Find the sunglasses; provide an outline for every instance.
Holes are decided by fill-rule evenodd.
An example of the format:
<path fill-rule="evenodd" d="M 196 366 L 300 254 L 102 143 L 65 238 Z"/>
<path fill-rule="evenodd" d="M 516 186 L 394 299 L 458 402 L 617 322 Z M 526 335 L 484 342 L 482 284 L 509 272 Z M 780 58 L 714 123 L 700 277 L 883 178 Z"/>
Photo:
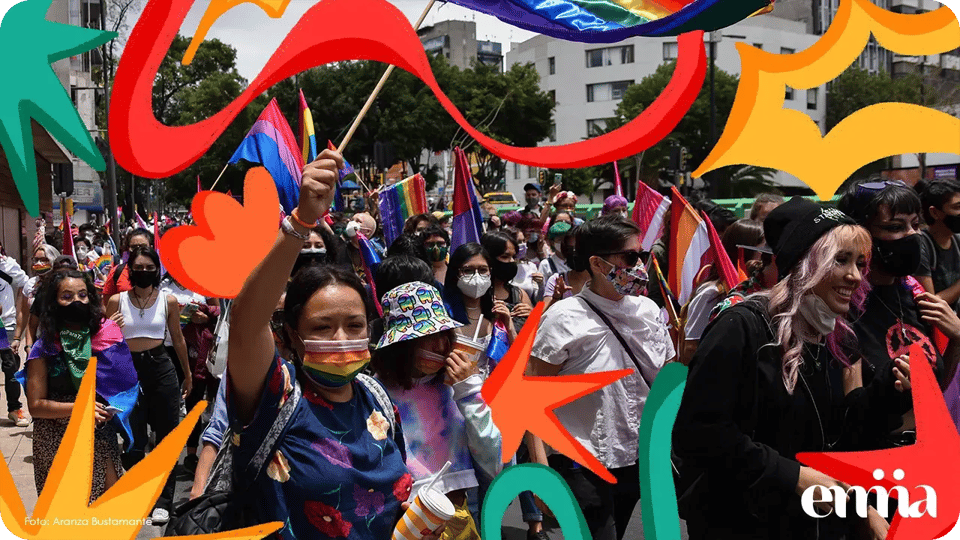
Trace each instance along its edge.
<path fill-rule="evenodd" d="M 855 196 L 859 197 L 864 194 L 873 195 L 882 191 L 890 186 L 907 186 L 902 181 L 896 180 L 898 181 L 885 181 L 864 183 L 857 186 Z"/>
<path fill-rule="evenodd" d="M 600 253 L 596 255 L 603 257 L 617 255 L 623 257 L 624 261 L 628 267 L 634 267 L 640 262 L 646 264 L 649 258 L 649 252 L 645 251 L 629 250 L 624 251 Z"/>

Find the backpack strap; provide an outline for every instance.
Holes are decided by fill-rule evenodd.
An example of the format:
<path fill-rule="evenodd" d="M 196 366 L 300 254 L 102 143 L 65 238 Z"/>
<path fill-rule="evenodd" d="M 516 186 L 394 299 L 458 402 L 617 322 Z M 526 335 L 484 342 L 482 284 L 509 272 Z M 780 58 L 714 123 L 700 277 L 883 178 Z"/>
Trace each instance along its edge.
<path fill-rule="evenodd" d="M 387 419 L 390 424 L 390 432 L 391 438 L 395 431 L 396 423 L 395 413 L 393 404 L 386 391 L 380 383 L 372 377 L 362 373 L 357 375 L 357 381 L 359 382 L 372 393 L 379 405 L 387 414 Z"/>
<path fill-rule="evenodd" d="M 302 394 L 302 389 L 300 383 L 294 382 L 292 395 L 281 406 L 269 431 L 244 471 L 246 475 L 245 486 L 251 486 L 264 469 L 278 446 L 280 440 L 296 410 Z M 235 471 L 234 460 L 234 455 L 236 447 L 233 443 L 234 432 L 230 427 L 224 432 L 222 443 L 214 462 L 203 494 L 210 494 L 218 492 L 233 492 L 236 486 L 235 477 L 240 471 Z"/>
<path fill-rule="evenodd" d="M 0 271 L 0 279 L 1 279 L 6 282 L 12 286 L 13 284 L 13 277 L 1 270 Z"/>

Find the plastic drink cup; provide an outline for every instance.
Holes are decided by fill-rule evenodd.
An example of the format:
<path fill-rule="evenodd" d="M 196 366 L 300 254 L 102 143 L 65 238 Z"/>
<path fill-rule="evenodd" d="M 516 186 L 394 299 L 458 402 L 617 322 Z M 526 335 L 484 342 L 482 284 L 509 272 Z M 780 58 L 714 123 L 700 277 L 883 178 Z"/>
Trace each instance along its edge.
<path fill-rule="evenodd" d="M 461 336 L 457 336 L 457 340 L 453 349 L 465 355 L 469 361 L 476 365 L 484 352 L 484 345 L 476 341 Z"/>
<path fill-rule="evenodd" d="M 422 488 L 400 520 L 393 533 L 392 540 L 419 540 L 428 535 L 454 517 L 455 507 L 446 495 L 435 489 Z"/>

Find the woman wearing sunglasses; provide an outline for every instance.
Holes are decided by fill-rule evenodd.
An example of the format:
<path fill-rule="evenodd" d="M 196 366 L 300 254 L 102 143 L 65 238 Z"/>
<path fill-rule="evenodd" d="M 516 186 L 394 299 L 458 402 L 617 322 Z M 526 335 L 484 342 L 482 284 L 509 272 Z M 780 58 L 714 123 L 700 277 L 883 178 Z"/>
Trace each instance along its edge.
<path fill-rule="evenodd" d="M 710 314 L 716 305 L 721 302 L 726 292 L 724 283 L 720 278 L 719 265 L 714 264 L 709 267 L 708 274 L 705 281 L 697 288 L 688 307 L 684 329 L 684 339 L 681 345 L 681 361 L 684 365 L 688 364 L 696 349 L 705 328 L 710 319 Z M 731 261 L 739 260 L 737 245 L 757 246 L 763 242 L 763 231 L 761 223 L 748 219 L 742 219 L 729 226 L 722 236 L 721 242 Z"/>

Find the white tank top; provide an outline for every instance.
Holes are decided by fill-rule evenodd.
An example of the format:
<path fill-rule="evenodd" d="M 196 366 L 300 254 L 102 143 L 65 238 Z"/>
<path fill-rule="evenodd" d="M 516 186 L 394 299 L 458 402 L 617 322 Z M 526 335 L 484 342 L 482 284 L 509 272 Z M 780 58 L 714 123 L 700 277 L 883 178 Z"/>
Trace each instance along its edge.
<path fill-rule="evenodd" d="M 121 330 L 125 339 L 138 338 L 164 339 L 167 326 L 167 295 L 161 291 L 158 291 L 158 296 L 153 305 L 143 311 L 143 316 L 140 315 L 140 308 L 134 305 L 129 298 L 129 291 L 119 293 L 120 311 L 124 319 L 124 324 Z"/>

